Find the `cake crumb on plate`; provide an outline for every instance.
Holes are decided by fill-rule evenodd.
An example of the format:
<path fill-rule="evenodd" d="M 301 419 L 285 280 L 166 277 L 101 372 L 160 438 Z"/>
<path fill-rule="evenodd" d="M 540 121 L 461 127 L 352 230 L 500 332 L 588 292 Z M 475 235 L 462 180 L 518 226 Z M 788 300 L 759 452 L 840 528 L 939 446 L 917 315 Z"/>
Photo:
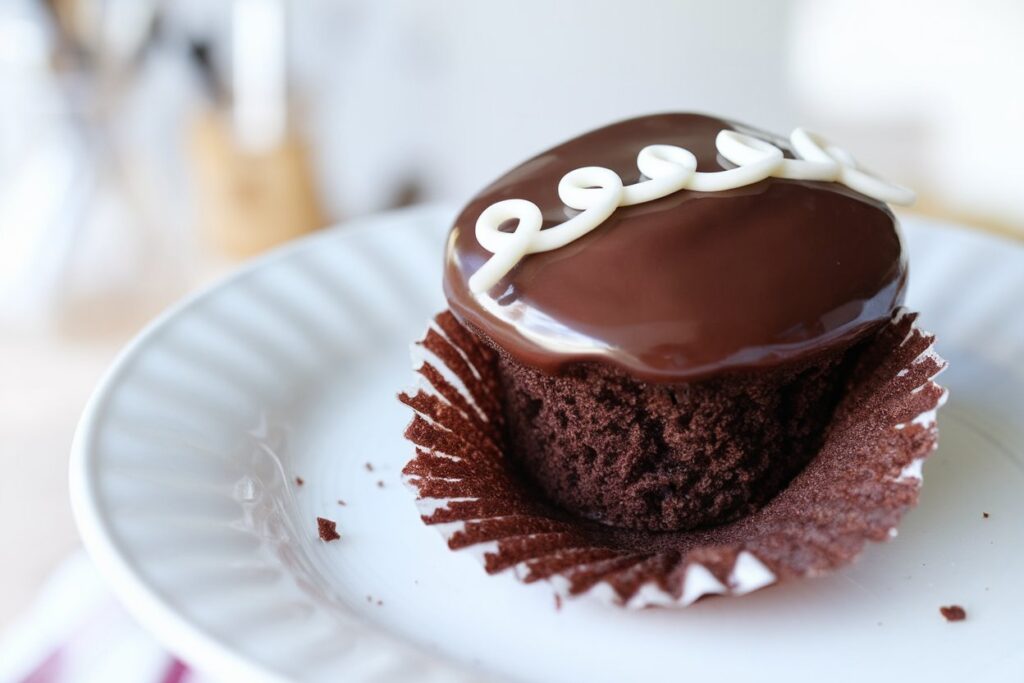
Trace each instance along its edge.
<path fill-rule="evenodd" d="M 953 605 L 949 606 L 943 606 L 938 609 L 945 619 L 950 622 L 962 621 L 966 619 L 967 614 L 964 608 L 958 605 Z"/>
<path fill-rule="evenodd" d="M 317 517 L 318 533 L 321 540 L 325 542 L 330 542 L 342 538 L 336 529 L 336 522 L 321 517 Z"/>

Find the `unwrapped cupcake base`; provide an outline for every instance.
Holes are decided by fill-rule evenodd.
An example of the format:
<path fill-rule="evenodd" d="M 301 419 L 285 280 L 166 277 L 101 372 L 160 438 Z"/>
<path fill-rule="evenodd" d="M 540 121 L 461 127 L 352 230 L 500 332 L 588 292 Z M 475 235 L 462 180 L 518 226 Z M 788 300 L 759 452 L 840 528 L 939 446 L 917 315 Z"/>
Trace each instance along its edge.
<path fill-rule="evenodd" d="M 945 391 L 932 380 L 946 363 L 932 350 L 933 337 L 915 328 L 916 314 L 901 312 L 878 334 L 860 358 L 819 453 L 790 484 L 758 512 L 726 525 L 683 532 L 650 532 L 616 529 L 570 514 L 545 501 L 506 450 L 495 353 L 446 311 L 438 315 L 415 348 L 421 387 L 399 398 L 415 412 L 405 436 L 416 445 L 416 455 L 403 470 L 406 481 L 417 493 L 423 521 L 440 529 L 452 550 L 476 549 L 488 574 L 512 569 L 523 582 L 550 580 L 559 592 L 571 595 L 598 594 L 627 607 L 687 605 L 708 594 L 741 595 L 784 580 L 825 574 L 854 560 L 868 540 L 881 541 L 893 537 L 902 514 L 917 502 L 923 461 L 936 447 L 935 411 L 945 400 Z"/>

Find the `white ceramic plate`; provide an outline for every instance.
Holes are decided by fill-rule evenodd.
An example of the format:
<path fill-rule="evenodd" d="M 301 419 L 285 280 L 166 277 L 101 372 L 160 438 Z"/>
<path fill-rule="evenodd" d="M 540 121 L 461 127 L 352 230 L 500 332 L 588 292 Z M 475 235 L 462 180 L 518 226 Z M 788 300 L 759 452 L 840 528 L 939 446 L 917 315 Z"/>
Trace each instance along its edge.
<path fill-rule="evenodd" d="M 907 516 L 895 541 L 870 548 L 853 568 L 823 579 L 786 584 L 741 598 L 707 600 L 687 609 L 629 612 L 588 600 L 569 601 L 557 611 L 549 585 L 520 585 L 510 574 L 488 577 L 472 556 L 448 551 L 437 532 L 420 524 L 411 494 L 400 483 L 400 470 L 411 454 L 400 434 L 411 414 L 394 397 L 413 382 L 407 348 L 443 303 L 440 291 L 441 245 L 452 211 L 429 207 L 358 221 L 277 252 L 178 307 L 154 323 L 125 351 L 89 404 L 75 442 L 71 474 L 73 502 L 85 543 L 117 593 L 144 624 L 184 658 L 224 681 L 368 681 L 501 679 L 525 681 L 726 680 L 1021 680 L 1024 670 L 1024 414 L 1024 249 L 1004 241 L 916 220 L 905 221 L 912 280 L 909 304 L 939 336 L 938 349 L 951 363 L 942 380 L 952 394 L 940 416 L 941 448 L 926 464 L 922 504 Z M 316 537 L 316 516 L 336 519 L 344 539 L 326 545 Z M 967 607 L 967 622 L 945 623 L 937 609 L 953 602 Z"/>

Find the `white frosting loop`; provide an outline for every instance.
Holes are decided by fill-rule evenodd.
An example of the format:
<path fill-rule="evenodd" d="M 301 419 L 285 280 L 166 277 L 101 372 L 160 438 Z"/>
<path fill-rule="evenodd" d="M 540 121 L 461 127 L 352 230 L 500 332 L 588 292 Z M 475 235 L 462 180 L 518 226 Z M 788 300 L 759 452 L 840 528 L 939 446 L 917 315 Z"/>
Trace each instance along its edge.
<path fill-rule="evenodd" d="M 909 205 L 915 201 L 916 194 L 908 188 L 886 181 L 859 167 L 854 157 L 845 149 L 832 145 L 823 137 L 801 128 L 793 130 L 790 140 L 794 150 L 801 159 L 823 163 L 833 162 L 836 167 L 834 176 L 820 179 L 838 182 L 858 192 L 890 204 Z"/>
<path fill-rule="evenodd" d="M 497 284 L 521 259 L 530 254 L 558 249 L 587 234 L 606 220 L 617 208 L 656 200 L 684 189 L 703 192 L 717 192 L 748 186 L 770 177 L 838 182 L 856 191 L 884 202 L 905 205 L 913 203 L 915 196 L 912 190 L 888 182 L 859 167 L 851 154 L 813 133 L 797 127 L 789 139 L 798 159 L 787 159 L 781 149 L 768 141 L 733 130 L 722 130 L 715 139 L 718 152 L 737 167 L 719 172 L 697 172 L 697 158 L 688 150 L 672 145 L 652 145 L 642 148 L 637 159 L 638 170 L 648 179 L 624 187 L 620 177 L 610 169 L 593 166 L 576 169 L 563 176 L 558 185 L 559 197 L 566 206 L 581 212 L 561 224 L 542 230 L 543 216 L 536 204 L 522 199 L 503 200 L 490 206 L 481 213 L 474 228 L 477 241 L 494 255 L 468 280 L 471 291 L 479 295 Z M 511 219 L 518 222 L 513 232 L 502 232 L 500 226 Z"/>
<path fill-rule="evenodd" d="M 651 145 L 642 149 L 638 157 L 638 168 L 649 180 L 624 187 L 623 207 L 656 200 L 685 188 L 696 171 L 697 165 L 696 157 L 688 150 L 673 145 Z"/>

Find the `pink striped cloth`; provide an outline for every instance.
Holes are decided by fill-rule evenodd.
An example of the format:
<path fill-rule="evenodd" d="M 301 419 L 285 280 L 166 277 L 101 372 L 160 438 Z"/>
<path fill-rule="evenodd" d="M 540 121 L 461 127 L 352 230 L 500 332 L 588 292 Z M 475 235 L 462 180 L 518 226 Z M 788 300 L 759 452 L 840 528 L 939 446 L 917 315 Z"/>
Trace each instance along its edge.
<path fill-rule="evenodd" d="M 213 683 L 170 654 L 130 617 L 111 595 L 89 559 L 82 553 L 66 561 L 46 582 L 30 609 L 0 636 L 0 683 Z"/>

